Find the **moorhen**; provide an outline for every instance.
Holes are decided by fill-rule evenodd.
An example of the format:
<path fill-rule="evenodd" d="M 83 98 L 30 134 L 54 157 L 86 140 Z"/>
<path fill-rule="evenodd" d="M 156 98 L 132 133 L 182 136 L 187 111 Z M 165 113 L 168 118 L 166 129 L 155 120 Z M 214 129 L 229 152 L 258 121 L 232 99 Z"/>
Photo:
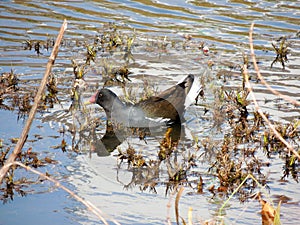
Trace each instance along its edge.
<path fill-rule="evenodd" d="M 98 91 L 89 99 L 89 103 L 95 103 L 103 107 L 107 116 L 107 122 L 111 122 L 114 124 L 122 125 L 126 127 L 152 127 L 164 124 L 177 123 L 181 123 L 184 111 L 187 107 L 193 103 L 200 91 L 200 86 L 199 81 L 195 79 L 194 75 L 189 75 L 174 86 L 162 92 L 157 95 L 141 101 L 136 104 L 123 103 L 115 93 L 108 89 L 104 88 Z"/>

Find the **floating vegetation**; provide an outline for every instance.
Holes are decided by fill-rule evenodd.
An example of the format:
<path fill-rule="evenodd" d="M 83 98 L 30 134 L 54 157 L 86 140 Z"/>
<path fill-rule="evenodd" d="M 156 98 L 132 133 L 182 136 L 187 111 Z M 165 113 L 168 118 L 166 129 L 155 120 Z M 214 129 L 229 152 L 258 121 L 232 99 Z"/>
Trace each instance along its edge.
<path fill-rule="evenodd" d="M 53 47 L 55 42 L 54 43 L 54 38 L 49 37 L 46 41 L 36 40 L 26 40 L 24 43 L 24 49 L 26 50 L 30 50 L 34 49 L 37 55 L 41 55 L 44 53 L 40 52 L 44 49 L 48 51 L 49 49 Z"/>
<path fill-rule="evenodd" d="M 17 76 L 11 68 L 11 71 L 7 73 L 2 73 L 0 77 L 1 93 L 1 94 L 6 93 L 10 91 L 16 91 L 19 79 L 18 80 Z"/>
<path fill-rule="evenodd" d="M 104 61 L 104 63 L 102 73 L 103 78 L 104 82 L 104 86 L 114 86 L 112 85 L 122 86 L 126 85 L 127 80 L 128 81 L 131 81 L 129 77 L 129 76 L 131 73 L 127 67 L 126 65 L 116 68 L 112 68 L 110 64 L 107 63 L 107 61 Z"/>
<path fill-rule="evenodd" d="M 286 37 L 281 37 L 276 43 L 272 43 L 272 46 L 276 54 L 276 58 L 274 60 L 271 64 L 271 68 L 274 66 L 272 65 L 278 62 L 281 63 L 283 69 L 285 69 L 285 64 L 288 60 L 287 56 L 289 53 L 289 48 L 288 50 L 289 44 Z"/>
<path fill-rule="evenodd" d="M 127 161 L 130 165 L 130 167 L 139 168 L 146 166 L 148 166 L 147 165 L 144 158 L 141 154 L 137 154 L 135 150 L 130 146 L 129 146 L 127 150 L 124 152 L 123 153 L 120 149 L 119 152 L 119 158 L 121 161 L 121 162 L 126 159 Z"/>
<path fill-rule="evenodd" d="M 22 196 L 26 196 L 28 192 L 30 192 L 33 190 L 28 190 L 28 187 L 33 185 L 42 183 L 44 181 L 41 179 L 34 180 L 24 177 L 20 177 L 16 175 L 15 176 L 17 167 L 10 167 L 9 171 L 7 175 L 3 181 L 3 187 L 0 188 L 0 199 L 3 203 L 7 203 L 9 201 L 14 199 L 15 192 Z M 47 156 L 45 157 L 40 157 L 40 154 L 32 151 L 32 148 L 28 148 L 28 149 L 17 156 L 17 161 L 22 163 L 27 166 L 30 166 L 34 168 L 42 167 L 48 164 L 55 164 L 58 162 Z M 11 149 L 11 147 L 4 144 L 0 150 L 0 165 L 3 166 L 5 161 L 6 160 Z"/>
<path fill-rule="evenodd" d="M 57 80 L 54 74 L 52 72 L 49 76 L 48 81 L 46 85 L 46 93 L 42 98 L 43 103 L 45 108 L 47 108 L 47 105 L 49 108 L 53 108 L 54 104 L 59 102 L 57 96 L 58 91 L 57 86 Z"/>
<path fill-rule="evenodd" d="M 97 51 L 95 47 L 96 46 L 91 45 L 87 45 L 89 46 L 86 46 L 87 51 L 86 56 L 86 60 L 85 64 L 87 65 L 91 65 L 90 64 L 91 61 L 95 62 L 96 55 Z"/>
<path fill-rule="evenodd" d="M 13 107 L 18 109 L 18 114 L 19 118 L 25 118 L 25 117 L 29 112 L 32 106 L 32 103 L 34 100 L 35 93 L 26 93 L 21 96 L 17 95 L 13 95 L 13 101 L 12 105 Z"/>
<path fill-rule="evenodd" d="M 18 82 L 19 80 L 13 70 L 9 71 L 11 72 L 6 73 L 2 73 L 0 77 L 0 108 L 5 109 L 11 110 L 11 107 L 5 104 L 4 100 L 6 97 L 6 95 L 14 93 L 18 88 Z"/>

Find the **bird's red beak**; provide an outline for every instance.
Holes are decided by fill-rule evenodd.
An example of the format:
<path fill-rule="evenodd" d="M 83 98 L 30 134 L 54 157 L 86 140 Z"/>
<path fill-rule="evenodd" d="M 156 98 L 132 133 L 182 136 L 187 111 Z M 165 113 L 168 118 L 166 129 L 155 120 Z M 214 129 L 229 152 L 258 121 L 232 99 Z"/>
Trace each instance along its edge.
<path fill-rule="evenodd" d="M 97 98 L 96 100 L 96 98 L 98 93 L 98 90 L 95 94 L 90 97 L 89 102 L 92 103 L 96 103 Z"/>
<path fill-rule="evenodd" d="M 93 94 L 87 102 L 84 103 L 86 104 L 92 104 L 96 103 L 96 99 L 98 92 L 98 90 L 95 94 Z"/>

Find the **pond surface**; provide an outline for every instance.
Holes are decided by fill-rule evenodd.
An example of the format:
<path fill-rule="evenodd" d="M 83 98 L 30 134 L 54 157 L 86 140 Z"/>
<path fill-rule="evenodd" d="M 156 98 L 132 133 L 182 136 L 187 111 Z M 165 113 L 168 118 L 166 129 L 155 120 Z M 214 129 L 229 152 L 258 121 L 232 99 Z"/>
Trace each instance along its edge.
<path fill-rule="evenodd" d="M 68 28 L 52 71 L 58 83 L 58 102 L 37 114 L 23 150 L 33 149 L 41 158 L 49 157 L 57 162 L 36 169 L 46 172 L 79 195 L 101 209 L 107 221 L 112 224 L 113 219 L 122 224 L 167 224 L 167 218 L 176 223 L 174 208 L 176 194 L 173 187 L 167 190 L 168 167 L 177 165 L 191 154 L 196 154 L 197 166 L 190 169 L 179 204 L 180 215 L 187 221 L 189 208 L 193 209 L 193 224 L 202 224 L 207 220 L 215 220 L 221 205 L 229 197 L 218 193 L 213 195 L 207 188 L 219 185 L 217 176 L 209 170 L 213 163 L 210 158 L 215 156 L 205 151 L 203 140 L 221 141 L 229 126 L 221 126 L 221 131 L 215 127 L 213 110 L 203 113 L 215 104 L 215 90 L 221 86 L 229 90 L 236 90 L 242 83 L 240 68 L 243 62 L 243 54 L 249 54 L 248 34 L 251 22 L 255 22 L 253 38 L 257 57 L 262 74 L 271 87 L 300 102 L 300 6 L 298 1 L 185 1 L 179 0 L 139 1 L 0 1 L 0 72 L 7 73 L 12 69 L 19 79 L 20 94 L 29 93 L 39 87 L 52 48 L 40 47 L 40 54 L 26 45 L 26 40 L 43 45 L 55 38 L 64 19 L 68 20 Z M 81 93 L 81 100 L 85 101 L 100 87 L 104 85 L 104 68 L 128 66 L 130 80 L 126 84 L 126 90 L 138 99 L 145 89 L 145 82 L 154 90 L 163 90 L 175 84 L 189 73 L 205 81 L 205 99 L 190 107 L 185 114 L 186 121 L 181 128 L 178 149 L 178 158 L 172 158 L 175 162 L 162 162 L 158 176 L 151 175 L 149 171 L 136 171 L 128 166 L 126 160 L 120 165 L 117 149 L 110 153 L 102 151 L 104 145 L 88 132 L 82 136 L 70 131 L 84 123 L 86 116 L 81 110 L 70 112 L 72 90 L 74 83 L 72 60 L 82 65 L 86 58 L 86 45 L 92 44 L 97 36 L 107 29 L 111 22 L 127 41 L 135 36 L 131 58 L 124 59 L 122 52 L 109 53 L 108 51 L 98 52 L 96 57 L 85 70 L 85 89 Z M 15 192 L 13 198 L 0 206 L 0 224 L 101 224 L 98 219 L 65 192 L 46 181 L 23 187 L 27 194 L 24 198 Z M 290 176 L 282 180 L 284 160 L 275 153 L 270 159 L 261 151 L 255 155 L 265 165 L 260 172 L 266 176 L 268 188 L 264 190 L 266 200 L 276 203 L 283 195 L 289 199 L 281 205 L 281 224 L 297 224 L 300 216 L 300 191 L 297 179 Z M 287 123 L 299 120 L 300 110 L 273 94 L 257 81 L 254 69 L 250 65 L 249 70 L 257 100 L 263 111 L 269 113 L 271 120 Z M 261 224 L 260 205 L 257 200 L 249 199 L 242 204 L 235 196 L 226 207 L 224 219 L 227 224 Z M 5 146 L 14 146 L 10 139 L 19 137 L 26 119 L 16 106 L 13 111 L 0 107 L 0 138 Z M 118 148 L 124 152 L 130 145 L 148 161 L 156 159 L 164 133 L 141 140 L 135 136 L 129 136 Z M 270 67 L 276 56 L 271 43 L 277 44 L 281 36 L 286 36 L 289 46 L 288 60 L 284 70 L 279 62 Z M 97 106 L 88 106 L 89 115 L 99 120 L 95 135 L 100 139 L 105 133 L 105 113 Z M 16 171 L 15 177 L 25 177 L 29 180 L 38 181 L 39 177 L 21 169 Z M 196 193 L 200 174 L 203 180 L 204 194 Z M 154 189 L 146 185 L 145 180 L 153 176 L 157 184 Z M 122 96 L 124 92 L 120 86 L 111 85 L 111 89 Z M 4 99 L 4 105 L 11 105 L 12 99 L 8 97 Z M 66 152 L 61 151 L 62 140 L 67 143 Z M 200 46 L 208 46 L 209 54 L 203 53 Z M 250 103 L 248 110 L 253 113 L 254 107 Z M 299 137 L 295 145 L 299 147 Z M 258 188 L 253 192 L 262 190 Z"/>

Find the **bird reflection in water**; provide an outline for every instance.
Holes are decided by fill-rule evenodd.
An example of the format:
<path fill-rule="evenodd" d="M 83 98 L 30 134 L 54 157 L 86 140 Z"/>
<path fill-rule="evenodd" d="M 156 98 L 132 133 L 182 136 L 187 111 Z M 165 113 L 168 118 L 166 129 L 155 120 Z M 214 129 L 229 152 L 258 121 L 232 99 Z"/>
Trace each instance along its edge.
<path fill-rule="evenodd" d="M 160 138 L 160 148 L 159 155 L 160 161 L 164 159 L 171 153 L 170 150 L 178 145 L 181 136 L 185 136 L 184 133 L 180 134 L 184 131 L 184 124 L 173 124 L 169 126 L 155 128 L 133 128 L 121 127 L 117 129 L 113 126 L 107 123 L 105 134 L 100 138 L 95 132 L 90 136 L 91 144 L 91 151 L 97 153 L 98 156 L 108 156 L 112 152 L 125 141 L 129 137 L 133 138 L 137 138 L 143 141 L 147 144 L 147 139 L 151 137 L 155 139 Z M 125 157 L 123 155 L 123 160 Z"/>

